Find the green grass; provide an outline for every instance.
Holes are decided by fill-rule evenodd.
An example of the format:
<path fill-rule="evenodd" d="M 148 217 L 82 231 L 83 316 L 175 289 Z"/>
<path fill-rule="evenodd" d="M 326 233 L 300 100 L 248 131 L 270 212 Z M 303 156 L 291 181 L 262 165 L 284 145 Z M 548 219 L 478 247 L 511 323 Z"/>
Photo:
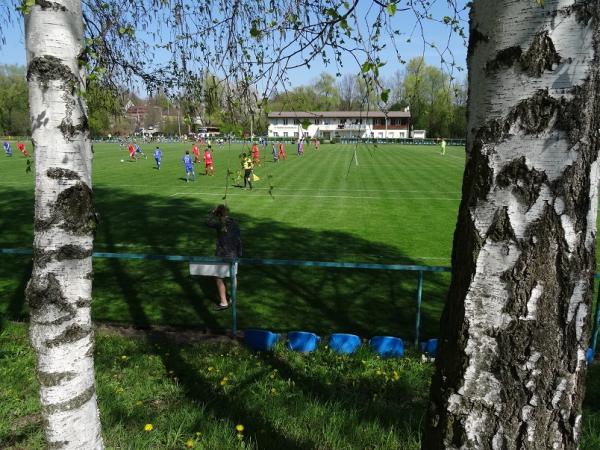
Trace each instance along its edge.
<path fill-rule="evenodd" d="M 227 167 L 237 171 L 240 145 L 214 150 L 216 177 L 198 176 L 197 182 L 185 184 L 180 159 L 187 145 L 165 143 L 162 170 L 154 170 L 152 157 L 133 163 L 127 161 L 126 151 L 113 144 L 95 144 L 94 186 L 99 222 L 95 251 L 134 252 L 212 256 L 214 249 L 214 234 L 203 226 L 203 219 L 217 203 L 226 201 L 242 228 L 245 257 L 442 265 L 449 265 L 463 166 L 463 149 L 450 147 L 445 158 L 439 155 L 437 146 L 374 146 L 324 145 L 320 151 L 308 148 L 303 158 L 297 157 L 288 145 L 288 160 L 275 164 L 263 151 L 264 164 L 255 170 L 260 179 L 252 193 L 230 186 L 224 199 Z M 410 338 L 413 334 L 416 273 L 409 273 L 284 267 L 246 266 L 239 273 L 239 328 L 259 326 L 283 330 L 306 328 L 319 332 L 352 331 L 367 336 L 383 332 Z M 141 262 L 95 259 L 93 319 L 142 325 L 158 323 L 183 326 L 229 328 L 229 315 L 211 311 L 217 295 L 211 279 L 189 278 L 186 264 L 153 261 Z M 19 154 L 12 158 L 0 158 L 1 247 L 30 247 L 32 239 L 33 175 L 25 173 L 25 160 Z M 22 294 L 29 272 L 28 257 L 3 257 L 0 267 L 0 313 L 12 319 L 26 315 Z M 424 336 L 434 336 L 449 278 L 448 274 L 426 275 L 422 324 Z M 353 159 L 355 149 L 359 166 Z M 144 146 L 149 154 L 153 146 Z"/>
<path fill-rule="evenodd" d="M 280 344 L 273 354 L 254 354 L 234 343 L 201 343 L 187 346 L 122 337 L 100 333 L 97 340 L 96 361 L 99 404 L 107 448 L 127 449 L 168 449 L 183 448 L 188 440 L 195 440 L 195 448 L 214 449 L 258 448 L 263 449 L 352 449 L 356 448 L 399 449 L 417 449 L 419 441 L 419 431 L 426 402 L 431 366 L 410 358 L 382 360 L 365 349 L 352 357 L 340 356 L 323 347 L 313 354 L 305 355 L 289 352 Z M 26 337 L 26 327 L 19 324 L 9 324 L 0 334 L 0 414 L 6 419 L 0 422 L 0 448 L 42 448 L 43 438 L 41 434 L 33 359 Z M 235 426 L 244 425 L 244 432 L 238 437 Z M 143 431 L 146 424 L 153 424 L 152 432 Z"/>
<path fill-rule="evenodd" d="M 158 340 L 115 336 L 102 331 L 97 336 L 95 361 L 98 397 L 105 443 L 108 449 L 183 449 L 188 441 L 194 448 L 210 450 L 247 449 L 279 450 L 284 449 L 341 449 L 417 450 L 419 446 L 432 370 L 432 365 L 410 357 L 403 359 L 381 359 L 364 348 L 352 356 L 338 356 L 323 345 L 314 353 L 307 355 L 289 352 L 280 344 L 272 354 L 253 354 L 234 342 L 207 342 L 190 345 L 177 345 Z M 25 325 L 8 322 L 0 335 L 0 447 L 4 449 L 31 449 L 44 447 L 34 369 L 34 357 L 27 340 Z M 581 450 L 598 449 L 600 442 L 600 367 L 596 365 L 590 369 L 583 419 Z M 245 427 L 239 436 L 235 428 L 239 423 Z M 145 424 L 152 424 L 153 431 L 144 431 Z"/>

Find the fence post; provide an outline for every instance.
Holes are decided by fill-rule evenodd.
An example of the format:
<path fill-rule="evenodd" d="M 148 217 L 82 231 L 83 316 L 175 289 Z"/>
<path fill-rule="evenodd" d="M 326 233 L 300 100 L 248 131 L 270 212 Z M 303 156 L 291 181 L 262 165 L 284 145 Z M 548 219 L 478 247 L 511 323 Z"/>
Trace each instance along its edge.
<path fill-rule="evenodd" d="M 417 295 L 416 298 L 416 312 L 415 333 L 414 344 L 417 351 L 419 350 L 420 330 L 421 308 L 422 299 L 423 281 L 423 271 L 418 271 Z"/>
<path fill-rule="evenodd" d="M 591 349 L 592 347 L 592 355 L 595 355 L 596 351 L 597 341 L 600 323 L 600 286 L 599 284 L 596 305 L 595 318 L 593 331 L 592 338 Z"/>
<path fill-rule="evenodd" d="M 232 333 L 235 338 L 237 335 L 237 312 L 236 307 L 237 301 L 237 273 L 236 269 L 237 265 L 237 261 L 235 258 L 230 264 L 231 293 L 232 311 Z"/>

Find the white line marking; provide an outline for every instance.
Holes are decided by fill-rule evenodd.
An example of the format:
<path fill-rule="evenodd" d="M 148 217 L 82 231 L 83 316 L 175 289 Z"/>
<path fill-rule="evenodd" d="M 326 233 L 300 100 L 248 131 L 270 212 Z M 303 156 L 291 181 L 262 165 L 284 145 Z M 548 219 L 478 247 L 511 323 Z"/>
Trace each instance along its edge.
<path fill-rule="evenodd" d="M 272 197 L 282 197 L 317 198 L 364 199 L 377 199 L 384 200 L 391 199 L 391 197 L 361 196 L 330 195 L 305 195 L 279 194 L 275 191 Z M 413 197 L 397 198 L 396 196 L 395 200 L 431 200 L 454 201 L 460 201 L 462 198 L 432 197 Z M 176 192 L 178 193 L 171 194 L 170 197 L 180 195 L 205 196 L 224 196 L 223 192 L 219 193 L 199 192 Z M 249 193 L 237 193 L 227 193 L 227 196 L 238 196 L 253 195 Z M 259 197 L 271 197 L 268 195 L 259 195 Z"/>

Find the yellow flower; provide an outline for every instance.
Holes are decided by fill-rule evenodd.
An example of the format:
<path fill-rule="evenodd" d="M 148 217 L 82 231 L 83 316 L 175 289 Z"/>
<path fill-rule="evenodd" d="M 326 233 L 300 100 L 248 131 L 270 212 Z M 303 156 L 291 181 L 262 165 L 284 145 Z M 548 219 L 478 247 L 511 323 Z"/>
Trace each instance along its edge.
<path fill-rule="evenodd" d="M 122 355 L 121 358 L 123 360 L 127 360 L 128 358 L 128 356 L 124 355 Z"/>
<path fill-rule="evenodd" d="M 207 370 L 210 372 L 214 370 L 214 367 L 210 366 L 209 366 Z"/>
<path fill-rule="evenodd" d="M 145 425 L 144 428 L 145 431 L 149 432 L 153 430 L 153 425 L 150 423 L 149 423 Z"/>
<path fill-rule="evenodd" d="M 193 439 L 189 439 L 185 442 L 185 446 L 188 448 L 193 448 L 195 445 L 195 443 Z"/>
<path fill-rule="evenodd" d="M 274 388 L 271 388 L 271 392 L 274 396 L 277 392 L 278 391 Z"/>
<path fill-rule="evenodd" d="M 200 437 L 202 433 L 201 432 L 197 432 L 195 433 L 196 437 Z"/>
<path fill-rule="evenodd" d="M 237 424 L 235 428 L 238 433 L 242 433 L 244 430 L 244 426 L 241 424 Z"/>
<path fill-rule="evenodd" d="M 225 386 L 227 383 L 227 379 L 222 379 L 224 380 L 221 380 L 220 384 L 222 385 L 220 386 Z"/>

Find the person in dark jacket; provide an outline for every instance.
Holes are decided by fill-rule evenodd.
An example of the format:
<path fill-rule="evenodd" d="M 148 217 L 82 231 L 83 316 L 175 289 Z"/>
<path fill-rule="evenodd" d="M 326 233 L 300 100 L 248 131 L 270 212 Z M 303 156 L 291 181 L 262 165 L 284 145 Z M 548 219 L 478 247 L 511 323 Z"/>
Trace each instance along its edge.
<path fill-rule="evenodd" d="M 217 234 L 217 239 L 215 255 L 221 258 L 235 260 L 242 256 L 242 249 L 240 229 L 236 221 L 230 217 L 228 208 L 224 205 L 220 203 L 213 211 L 206 221 L 207 226 L 216 230 Z M 230 268 L 227 264 L 223 266 L 217 266 L 215 273 L 215 278 L 220 301 L 216 308 L 218 310 L 225 310 L 230 306 L 230 302 L 227 297 L 227 291 L 224 279 L 229 273 Z M 237 270 L 237 262 L 235 266 Z"/>

